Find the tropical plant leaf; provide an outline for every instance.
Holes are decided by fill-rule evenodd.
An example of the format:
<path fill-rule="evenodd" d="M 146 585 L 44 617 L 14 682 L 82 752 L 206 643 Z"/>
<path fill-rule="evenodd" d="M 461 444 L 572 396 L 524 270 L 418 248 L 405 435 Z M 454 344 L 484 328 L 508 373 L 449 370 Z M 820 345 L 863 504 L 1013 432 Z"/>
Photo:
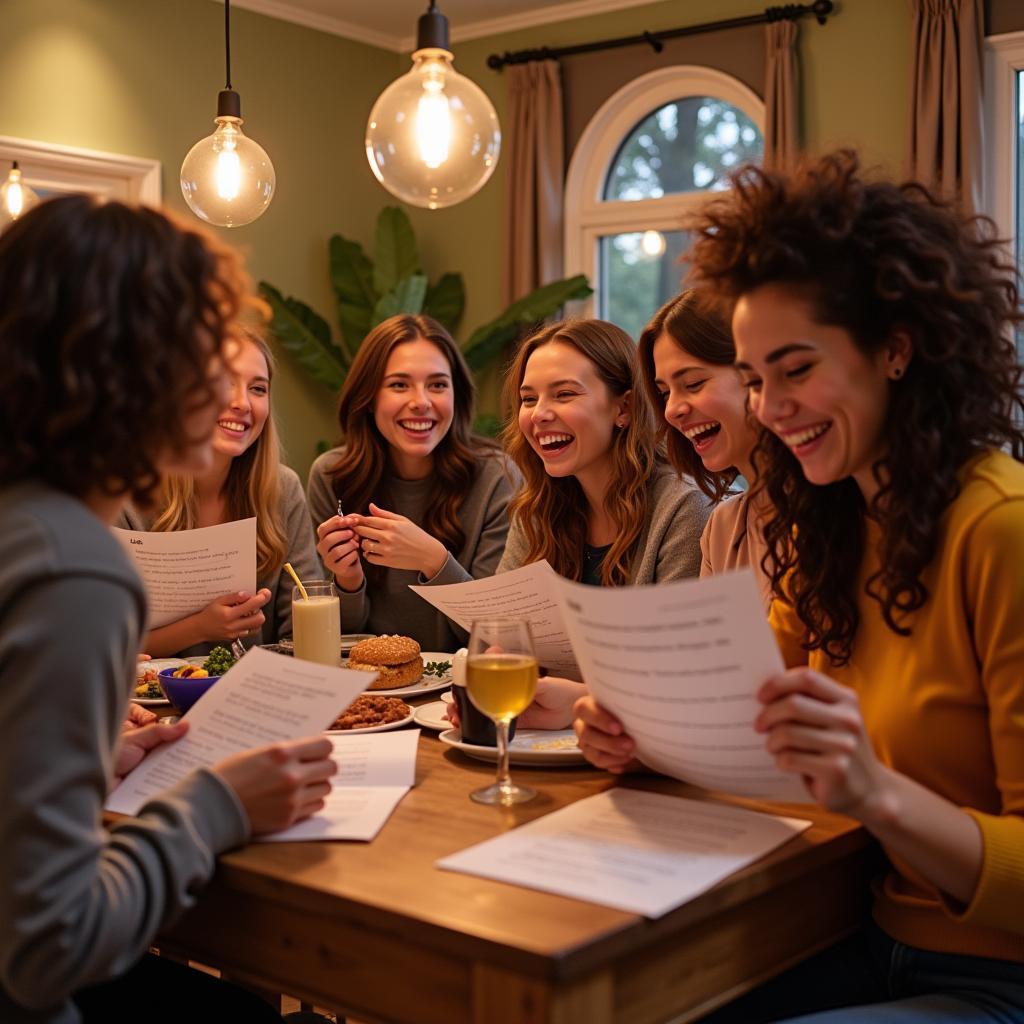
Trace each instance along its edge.
<path fill-rule="evenodd" d="M 427 288 L 427 277 L 420 274 L 403 279 L 390 291 L 380 299 L 374 308 L 372 316 L 372 327 L 389 317 L 401 313 L 419 314 L 422 310 Z"/>
<path fill-rule="evenodd" d="M 342 344 L 351 360 L 372 324 L 371 320 L 373 310 L 380 297 L 373 285 L 373 265 L 359 244 L 336 234 L 331 237 L 329 244 L 330 277 L 337 301 L 338 322 L 342 333 Z"/>
<path fill-rule="evenodd" d="M 437 320 L 452 333 L 456 331 L 461 320 L 465 304 L 465 285 L 460 273 L 446 273 L 433 285 L 428 287 L 422 311 Z"/>
<path fill-rule="evenodd" d="M 313 378 L 334 392 L 338 391 L 344 381 L 350 361 L 332 342 L 328 323 L 306 304 L 292 297 L 285 297 L 268 282 L 260 282 L 259 290 L 272 309 L 271 331 L 279 342 Z"/>
<path fill-rule="evenodd" d="M 384 296 L 397 287 L 400 282 L 409 277 L 421 273 L 421 266 L 413 227 L 405 211 L 399 207 L 386 207 L 381 210 L 377 222 L 375 260 L 372 283 L 378 296 Z"/>
<path fill-rule="evenodd" d="M 463 346 L 463 352 L 471 369 L 478 370 L 489 364 L 501 351 L 504 347 L 515 339 L 521 327 L 533 325 L 552 315 L 568 301 L 587 297 L 592 291 L 585 275 L 577 275 L 571 278 L 544 285 L 513 303 L 496 319 L 476 329 Z"/>

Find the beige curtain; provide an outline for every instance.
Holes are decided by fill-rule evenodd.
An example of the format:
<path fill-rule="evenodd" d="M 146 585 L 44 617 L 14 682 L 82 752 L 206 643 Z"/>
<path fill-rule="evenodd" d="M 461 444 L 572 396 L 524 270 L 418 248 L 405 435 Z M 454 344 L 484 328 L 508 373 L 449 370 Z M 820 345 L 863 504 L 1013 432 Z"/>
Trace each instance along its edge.
<path fill-rule="evenodd" d="M 503 291 L 506 304 L 518 299 L 538 286 L 562 277 L 564 162 L 563 106 L 559 64 L 554 59 L 509 66 L 505 72 L 508 78 L 508 99 L 504 236 L 506 240 Z"/>
<path fill-rule="evenodd" d="M 983 0 L 913 0 L 913 54 L 907 175 L 961 202 L 966 211 L 981 211 L 982 167 L 983 82 L 982 55 L 984 26 Z"/>
<path fill-rule="evenodd" d="M 799 76 L 796 50 L 797 26 L 795 20 L 782 20 L 765 25 L 766 54 L 765 81 L 765 138 L 764 166 L 780 170 L 791 169 L 797 162 L 799 151 Z"/>

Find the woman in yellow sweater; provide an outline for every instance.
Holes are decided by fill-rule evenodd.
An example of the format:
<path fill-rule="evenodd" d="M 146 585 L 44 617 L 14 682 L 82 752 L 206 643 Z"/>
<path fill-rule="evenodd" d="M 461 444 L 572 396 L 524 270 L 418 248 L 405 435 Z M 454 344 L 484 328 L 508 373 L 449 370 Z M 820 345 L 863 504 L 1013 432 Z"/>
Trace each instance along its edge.
<path fill-rule="evenodd" d="M 1020 320 L 1015 274 L 985 224 L 963 220 L 920 188 L 866 180 L 850 152 L 825 158 L 790 179 L 751 168 L 739 173 L 732 193 L 704 211 L 691 258 L 701 282 L 732 302 L 738 366 L 749 390 L 752 412 L 768 430 L 755 458 L 775 514 L 764 529 L 774 560 L 772 620 L 789 669 L 762 685 L 757 723 L 780 768 L 800 774 L 816 802 L 859 819 L 880 841 L 890 862 L 873 887 L 873 921 L 860 933 L 709 1018 L 714 1021 L 915 1022 L 1024 1022 L 1024 483 L 1021 375 L 1010 329 Z M 607 715 L 586 699 L 578 705 L 582 741 L 595 762 L 621 771 L 631 754 L 630 743 Z"/>

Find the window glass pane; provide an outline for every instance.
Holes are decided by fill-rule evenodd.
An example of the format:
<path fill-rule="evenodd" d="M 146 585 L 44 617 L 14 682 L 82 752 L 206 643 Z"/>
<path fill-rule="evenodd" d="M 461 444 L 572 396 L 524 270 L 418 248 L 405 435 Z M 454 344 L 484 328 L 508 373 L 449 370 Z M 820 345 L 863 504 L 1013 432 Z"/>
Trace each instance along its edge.
<path fill-rule="evenodd" d="M 688 233 L 680 231 L 623 233 L 600 238 L 600 259 L 599 316 L 620 326 L 636 340 L 644 326 L 659 307 L 679 292 L 686 267 L 678 261 L 689 245 Z"/>
<path fill-rule="evenodd" d="M 761 160 L 764 143 L 760 131 L 749 118 L 733 105 L 711 97 L 688 97 L 668 104 L 653 112 L 640 122 L 626 138 L 615 157 L 605 183 L 603 198 L 607 200 L 638 200 L 656 198 L 673 193 L 727 188 L 727 175 L 744 162 Z"/>

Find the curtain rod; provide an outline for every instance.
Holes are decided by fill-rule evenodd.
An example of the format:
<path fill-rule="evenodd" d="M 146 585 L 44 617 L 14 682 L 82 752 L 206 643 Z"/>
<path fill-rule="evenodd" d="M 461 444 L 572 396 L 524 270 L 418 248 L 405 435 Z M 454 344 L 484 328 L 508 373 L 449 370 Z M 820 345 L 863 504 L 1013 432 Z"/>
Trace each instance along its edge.
<path fill-rule="evenodd" d="M 663 40 L 727 29 L 736 28 L 785 20 L 794 20 L 809 14 L 813 15 L 822 26 L 834 12 L 834 3 L 830 0 L 815 0 L 809 4 L 789 4 L 767 8 L 764 13 L 656 32 L 644 32 L 638 35 L 559 48 L 544 47 L 490 55 L 487 60 L 488 67 L 500 72 L 506 65 L 550 59 L 646 43 L 652 47 L 656 54 L 663 50 Z"/>

